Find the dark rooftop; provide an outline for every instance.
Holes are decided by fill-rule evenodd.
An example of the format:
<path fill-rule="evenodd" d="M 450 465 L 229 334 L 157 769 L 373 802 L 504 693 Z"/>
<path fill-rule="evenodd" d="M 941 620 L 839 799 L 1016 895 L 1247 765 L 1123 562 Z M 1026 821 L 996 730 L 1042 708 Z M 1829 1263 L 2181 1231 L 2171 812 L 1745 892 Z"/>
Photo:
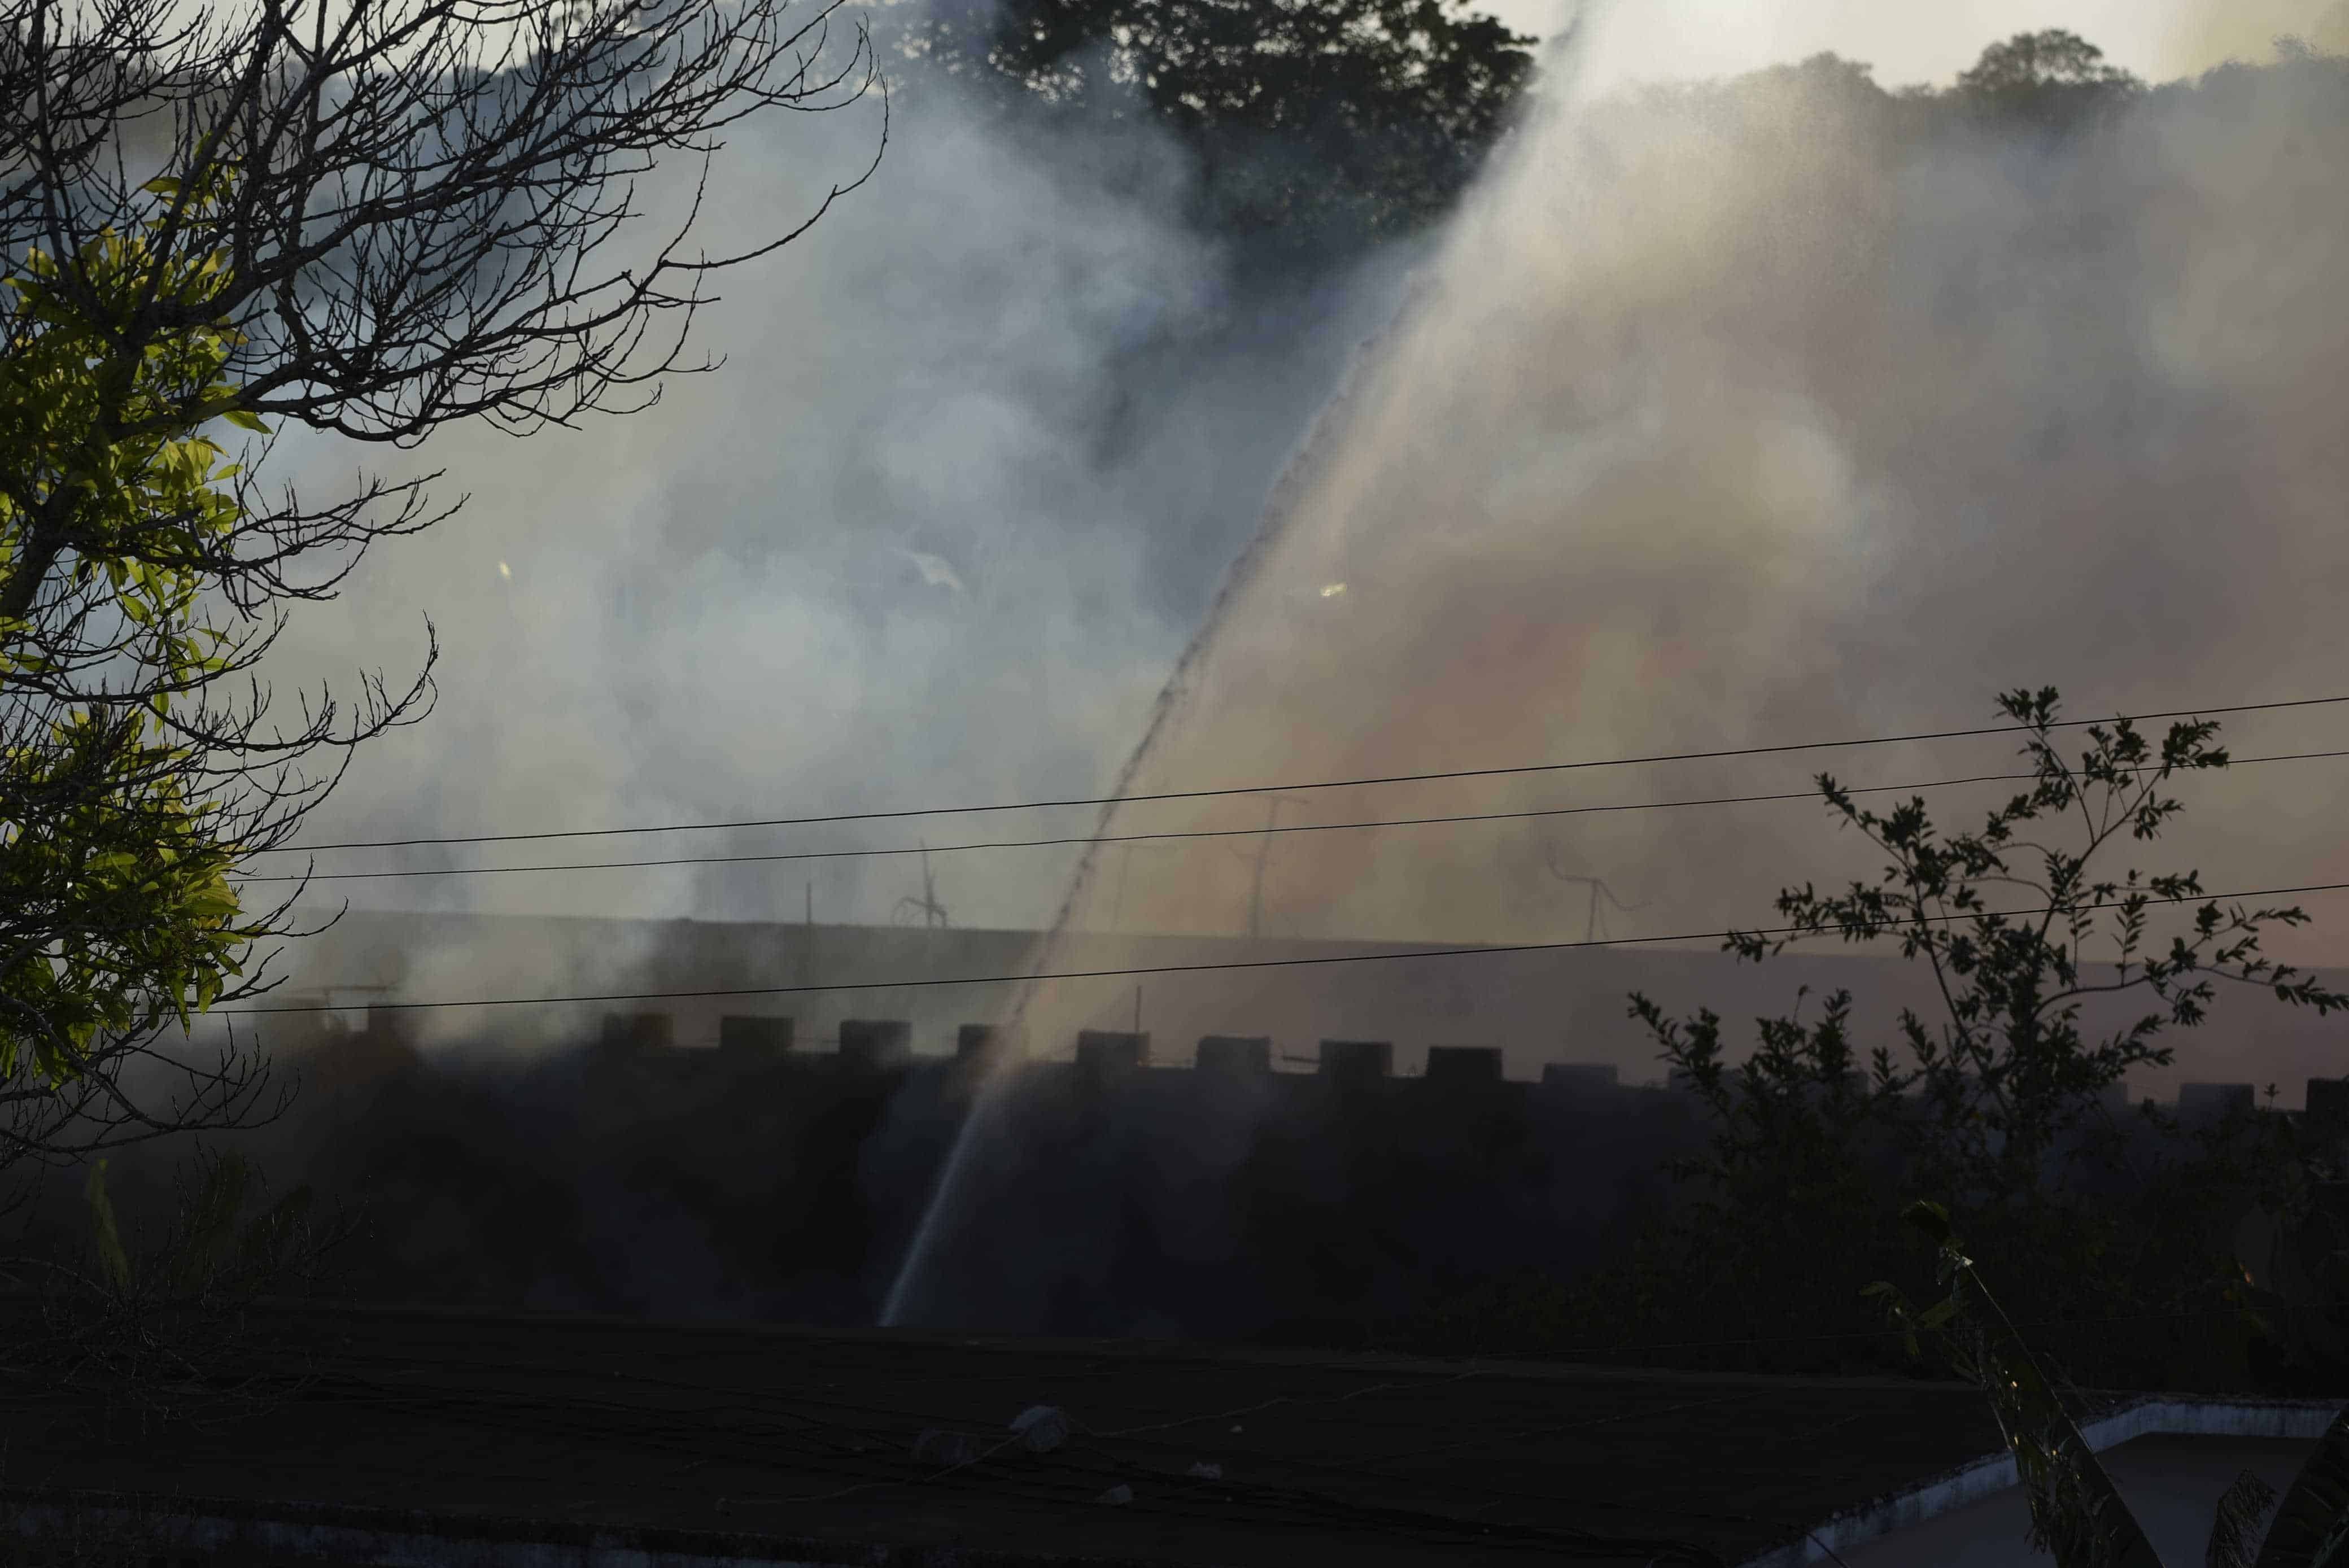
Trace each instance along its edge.
<path fill-rule="evenodd" d="M 603 1541 L 706 1557 L 874 1563 L 1086 1561 L 1250 1568 L 1323 1561 L 1379 1564 L 1521 1563 L 1535 1555 L 1591 1563 L 1744 1562 L 1835 1514 L 1996 1449 L 2000 1439 L 1978 1392 L 1955 1383 L 1711 1375 L 1507 1362 L 1439 1361 L 1154 1342 L 979 1338 L 347 1308 L 286 1315 L 285 1365 L 309 1364 L 316 1380 L 289 1404 L 202 1430 L 102 1434 L 65 1404 L 14 1398 L 5 1411 L 10 1490 L 162 1493 L 181 1516 L 284 1521 L 489 1542 Z M 1037 1404 L 1064 1409 L 1074 1429 L 1063 1446 L 1032 1454 L 1009 1438 L 1013 1417 Z M 922 1433 L 964 1433 L 983 1457 L 958 1468 L 912 1457 Z"/>

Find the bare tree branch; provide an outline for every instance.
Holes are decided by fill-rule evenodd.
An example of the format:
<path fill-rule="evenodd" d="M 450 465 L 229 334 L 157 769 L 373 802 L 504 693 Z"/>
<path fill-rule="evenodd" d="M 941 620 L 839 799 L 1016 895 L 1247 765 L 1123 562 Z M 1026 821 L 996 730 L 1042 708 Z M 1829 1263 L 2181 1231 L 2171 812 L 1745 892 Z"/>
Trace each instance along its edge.
<path fill-rule="evenodd" d="M 128 886 L 159 856 L 185 872 L 189 851 L 227 866 L 282 844 L 344 776 L 358 746 L 429 713 L 437 645 L 429 620 L 415 675 L 361 674 L 355 691 L 305 690 L 283 711 L 259 675 L 295 602 L 331 599 L 373 544 L 444 522 L 464 504 L 431 501 L 433 475 L 360 478 L 327 501 L 261 482 L 285 420 L 354 440 L 412 449 L 442 425 L 478 418 L 515 435 L 649 405 L 667 376 L 715 368 L 686 352 L 710 277 L 792 242 L 871 175 L 887 139 L 886 103 L 864 28 L 836 23 L 842 0 L 349 0 L 330 12 L 324 0 L 0 0 L 0 276 L 38 283 L 0 291 L 1 412 L 24 428 L 0 431 L 0 1168 L 269 1116 L 283 1103 L 246 1040 L 212 1060 L 183 1044 L 190 1010 L 269 989 L 269 942 L 291 935 L 299 886 L 270 909 L 238 908 L 212 969 L 187 968 Z M 828 111 L 872 96 L 880 117 L 874 155 L 766 239 L 713 256 L 693 240 L 727 129 L 763 110 Z M 114 506 L 90 477 L 197 461 L 224 420 L 255 432 L 238 469 Z M 85 397 L 64 433 L 30 369 L 62 363 Z M 655 225 L 638 192 L 690 169 L 682 215 Z M 57 993 L 68 975 L 110 988 L 111 1009 Z M 172 371 L 191 342 L 213 354 Z"/>

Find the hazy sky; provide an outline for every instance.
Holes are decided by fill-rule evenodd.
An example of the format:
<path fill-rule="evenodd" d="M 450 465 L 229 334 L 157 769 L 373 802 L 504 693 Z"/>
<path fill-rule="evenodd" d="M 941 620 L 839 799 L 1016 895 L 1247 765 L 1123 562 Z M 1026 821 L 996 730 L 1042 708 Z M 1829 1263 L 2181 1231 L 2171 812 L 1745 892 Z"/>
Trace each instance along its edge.
<path fill-rule="evenodd" d="M 2349 5 L 2338 0 L 1943 0 L 1937 4 L 1884 4 L 1882 0 L 1787 0 L 1773 5 L 1746 0 L 1617 0 L 1601 5 L 1590 71 L 1594 86 L 1662 76 L 1685 77 L 1733 73 L 1827 51 L 1870 64 L 1880 83 L 1945 82 L 1977 57 L 1986 41 L 2046 26 L 2072 29 L 2102 47 L 2113 61 L 2149 78 L 2196 73 L 2229 57 L 2264 57 L 2275 35 L 2288 33 L 2340 47 L 2349 37 Z M 1489 0 L 1485 7 L 1518 27 L 1547 36 L 1570 9 L 1570 0 Z"/>

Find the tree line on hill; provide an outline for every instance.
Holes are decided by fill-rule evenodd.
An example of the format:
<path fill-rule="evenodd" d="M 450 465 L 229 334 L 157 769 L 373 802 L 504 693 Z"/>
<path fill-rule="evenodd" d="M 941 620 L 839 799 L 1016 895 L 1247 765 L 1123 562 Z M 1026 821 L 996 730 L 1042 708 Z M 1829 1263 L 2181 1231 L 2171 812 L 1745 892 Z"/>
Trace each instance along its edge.
<path fill-rule="evenodd" d="M 991 110 L 1081 136 L 1089 125 L 1147 123 L 1172 136 L 1192 160 L 1191 217 L 1204 229 L 1229 241 L 1242 260 L 1284 270 L 1344 264 L 1372 246 L 1421 233 L 1450 213 L 1514 125 L 1534 84 L 1537 40 L 1458 0 L 894 0 L 874 15 L 875 44 L 909 89 L 948 81 Z M 1887 142 L 1920 145 L 1951 133 L 2064 138 L 2107 124 L 2150 90 L 2076 33 L 2049 28 L 1995 42 L 1948 88 L 1880 88 L 1864 65 L 1827 54 L 1736 78 L 1650 88 L 1700 114 L 1722 101 L 1801 83 L 1869 118 L 1866 134 Z"/>

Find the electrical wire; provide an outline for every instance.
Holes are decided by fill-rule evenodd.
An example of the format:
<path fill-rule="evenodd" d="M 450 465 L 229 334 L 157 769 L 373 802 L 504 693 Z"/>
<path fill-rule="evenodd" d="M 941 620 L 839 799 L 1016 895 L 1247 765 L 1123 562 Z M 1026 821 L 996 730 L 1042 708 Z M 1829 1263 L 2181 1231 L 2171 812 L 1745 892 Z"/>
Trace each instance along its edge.
<path fill-rule="evenodd" d="M 627 861 L 252 875 L 240 873 L 248 883 L 303 882 L 660 868 L 708 864 L 744 864 L 940 854 L 962 851 L 1234 838 L 1540 819 L 1582 814 L 1599 814 L 1820 799 L 1818 790 L 1815 789 L 1734 796 L 1594 804 L 1517 810 L 1335 822 L 982 841 L 947 844 L 747 854 L 724 854 Z M 2037 774 L 2011 772 L 1847 789 L 1853 795 L 1930 789 L 1989 782 L 2032 780 Z M 2349 748 L 2234 758 L 2231 767 L 2349 757 Z M 2122 771 L 2154 772 L 2155 765 Z"/>
<path fill-rule="evenodd" d="M 2033 727 L 2010 724 L 1873 737 L 1377 776 L 1107 796 L 1056 798 L 1011 802 L 937 806 L 817 815 L 450 836 L 433 836 L 277 846 L 264 852 L 296 852 L 549 840 L 766 827 L 798 826 L 1067 807 L 1097 806 L 1464 779 L 1899 744 L 2025 732 Z M 2349 703 L 2349 694 L 2338 696 L 2174 710 L 2114 717 L 2055 720 L 2050 728 L 2282 710 Z"/>
<path fill-rule="evenodd" d="M 1248 960 L 1130 966 L 1089 970 L 680 990 L 369 1003 L 369 1010 L 394 1011 L 719 998 L 823 993 L 857 992 L 1268 969 L 1403 960 L 1466 957 L 1717 940 L 1729 934 L 1716 931 Z M 2171 896 L 2143 895 L 2146 904 L 2204 903 L 2349 890 L 2349 882 Z M 350 1008 L 323 1003 L 212 1009 L 206 1016 L 241 1016 L 342 1012 Z M 2022 909 L 1967 912 L 1923 918 L 1933 923 L 1992 917 L 2012 918 L 2051 913 L 2052 905 Z M 1792 925 L 1754 930 L 1756 936 L 1830 935 Z M 2082 910 L 2122 907 L 2127 900 L 2106 900 L 2075 906 Z"/>

